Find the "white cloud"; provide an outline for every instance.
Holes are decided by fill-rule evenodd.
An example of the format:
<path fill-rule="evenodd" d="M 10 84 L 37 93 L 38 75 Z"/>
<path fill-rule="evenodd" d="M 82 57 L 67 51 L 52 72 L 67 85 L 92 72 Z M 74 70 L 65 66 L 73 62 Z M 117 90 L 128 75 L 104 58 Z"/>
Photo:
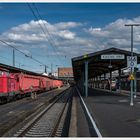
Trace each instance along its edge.
<path fill-rule="evenodd" d="M 60 30 L 65 29 L 74 28 L 79 26 L 83 26 L 82 25 L 81 23 L 71 22 L 61 22 L 53 25 L 58 29 L 62 29 Z"/>
<path fill-rule="evenodd" d="M 130 19 L 119 19 L 101 28 L 102 27 L 90 27 L 88 28 L 86 23 L 86 28 L 83 23 L 75 22 L 61 22 L 53 24 L 50 23 L 44 20 L 35 21 L 33 20 L 28 23 L 22 24 L 18 26 L 12 28 L 1 35 L 0 38 L 8 40 L 12 40 L 14 41 L 13 45 L 20 46 L 22 50 L 26 50 L 36 48 L 43 48 L 43 49 L 47 48 L 47 50 L 43 53 L 46 55 L 50 56 L 55 56 L 56 54 L 60 56 L 66 56 L 73 57 L 85 54 L 86 53 L 90 53 L 101 50 L 106 49 L 111 47 L 115 47 L 127 50 L 130 48 L 130 27 L 125 27 L 124 25 L 128 23 L 140 23 L 140 17 L 136 17 L 138 18 Z M 134 27 L 134 51 L 139 52 L 140 50 L 138 49 L 140 42 L 140 27 Z M 40 23 L 43 27 L 45 25 L 44 29 L 46 33 L 46 35 L 44 35 L 44 34 L 40 28 Z M 53 48 L 50 47 L 50 41 L 54 44 Z M 47 31 L 46 29 L 47 26 Z M 53 50 L 55 49 L 56 51 Z"/>
<path fill-rule="evenodd" d="M 109 36 L 109 32 L 107 31 L 105 31 L 100 28 L 92 28 L 92 27 L 87 31 L 86 29 L 87 33 L 89 30 L 90 34 L 91 34 L 97 37 L 104 37 Z"/>
<path fill-rule="evenodd" d="M 62 22 L 55 24 L 51 24 L 44 20 L 35 21 L 33 20 L 28 23 L 22 24 L 16 27 L 14 27 L 9 30 L 8 31 L 3 33 L 2 36 L 3 38 L 7 38 L 16 41 L 30 42 L 35 41 L 35 42 L 42 41 L 46 40 L 47 42 L 50 38 L 50 34 L 51 35 L 55 37 L 60 37 L 64 39 L 70 39 L 70 40 L 74 38 L 75 37 L 75 33 L 74 33 L 69 30 L 68 29 L 77 27 L 82 25 L 82 24 L 74 22 Z M 42 26 L 44 30 L 43 32 L 43 29 L 42 31 L 40 26 Z M 45 31 L 45 35 L 44 33 Z"/>
<path fill-rule="evenodd" d="M 68 46 L 69 48 L 70 46 L 70 53 L 68 53 L 68 55 L 71 55 L 72 57 L 72 46 L 74 46 L 76 47 L 84 43 L 84 41 L 76 36 L 77 32 L 71 31 L 72 28 L 72 30 L 81 26 L 82 26 L 82 23 L 74 22 L 63 22 L 52 24 L 44 20 L 35 21 L 33 20 L 28 23 L 26 23 L 13 27 L 9 30 L 1 34 L 0 38 L 3 40 L 7 41 L 8 43 L 17 47 L 21 47 L 20 50 L 25 50 L 25 52 L 29 50 L 27 49 L 40 48 L 47 48 L 46 54 L 46 55 L 50 55 L 54 56 L 55 54 L 58 55 L 64 56 L 67 55 Z M 46 34 L 40 29 L 40 25 L 42 26 Z M 53 43 L 53 47 L 51 49 L 50 45 L 52 46 Z M 5 46 L 2 44 L 0 44 L 0 46 Z M 65 45 L 67 49 L 65 51 Z M 87 44 L 85 43 L 83 44 L 85 45 Z M 60 50 L 59 51 L 59 52 L 56 51 Z M 11 41 L 12 39 L 12 43 Z"/>
<path fill-rule="evenodd" d="M 130 27 L 125 26 L 125 24 L 136 23 L 140 23 L 140 17 L 136 17 L 138 18 L 130 19 L 119 19 L 109 24 L 102 28 L 95 28 L 91 27 L 91 28 L 84 30 L 91 35 L 92 35 L 93 39 L 96 40 L 97 45 L 99 46 L 101 45 L 106 46 L 106 48 L 112 47 L 123 48 L 125 49 L 130 47 Z M 140 51 L 137 49 L 140 42 L 140 27 L 134 27 L 134 51 Z"/>
<path fill-rule="evenodd" d="M 74 39 L 75 35 L 75 33 L 73 33 L 67 30 L 62 30 L 64 31 L 59 31 L 59 36 L 66 39 Z"/>

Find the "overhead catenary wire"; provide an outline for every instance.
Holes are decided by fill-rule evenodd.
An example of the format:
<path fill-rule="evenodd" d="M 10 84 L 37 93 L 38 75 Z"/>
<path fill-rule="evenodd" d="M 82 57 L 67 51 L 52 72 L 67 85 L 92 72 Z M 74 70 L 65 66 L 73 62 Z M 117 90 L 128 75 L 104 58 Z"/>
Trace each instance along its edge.
<path fill-rule="evenodd" d="M 52 48 L 56 53 L 56 54 L 58 57 L 57 61 L 59 58 L 61 64 L 63 61 L 61 61 L 59 55 L 58 56 L 56 51 L 58 50 L 56 50 L 57 46 L 53 43 L 54 41 L 54 40 L 48 30 L 46 26 L 47 25 L 43 23 L 43 18 L 41 16 L 38 9 L 37 8 L 35 4 L 33 4 L 34 8 L 35 8 L 36 12 L 38 15 L 38 17 L 35 13 L 34 10 L 28 2 L 27 4 L 28 6 L 36 20 L 39 21 L 39 18 L 42 20 L 40 20 L 42 23 L 42 25 L 39 23 L 41 22 L 38 22 L 41 29 L 45 35 L 45 36 Z M 44 31 L 44 28 L 42 26 L 43 24 L 45 28 L 45 29 Z M 47 38 L 47 35 L 48 33 L 49 38 Z M 46 35 L 46 33 L 45 31 L 46 29 L 47 33 Z"/>
<path fill-rule="evenodd" d="M 3 58 L 5 61 L 8 61 L 8 63 L 10 58 L 3 56 L 0 55 L 0 58 Z M 20 61 L 16 61 L 16 63 L 23 65 L 23 63 L 21 63 Z M 24 65 L 25 67 L 34 68 L 28 65 Z M 6 59 L 6 60 L 5 59 Z M 35 67 L 34 67 L 35 68 Z"/>
<path fill-rule="evenodd" d="M 28 2 L 27 4 L 33 15 L 37 21 L 39 20 L 35 13 L 33 9 Z M 39 23 L 41 22 L 38 22 L 39 26 L 44 34 L 47 40 L 48 40 L 46 33 L 43 28 L 41 24 Z"/>
<path fill-rule="evenodd" d="M 0 43 L 1 42 L 6 45 L 13 48 L 14 49 L 25 55 L 28 55 L 26 54 L 20 50 L 18 49 L 14 46 L 10 44 L 5 41 L 0 39 Z"/>
<path fill-rule="evenodd" d="M 35 61 L 40 64 L 45 66 L 45 64 L 44 64 L 38 60 L 31 56 L 29 56 L 25 53 L 18 49 L 14 46 L 10 44 L 5 41 L 0 39 L 0 43 L 1 42 L 6 45 L 16 50 L 21 53 L 25 56 Z"/>
<path fill-rule="evenodd" d="M 48 39 L 47 35 L 44 29 L 41 24 L 40 25 L 39 19 L 36 15 L 33 9 L 30 5 L 31 4 L 27 3 L 29 8 L 31 11 L 36 20 L 37 20 L 40 27 L 44 34 L 46 38 L 52 47 L 52 44 Z M 40 18 L 41 20 L 43 19 L 41 18 Z M 42 23 L 44 24 L 43 21 Z M 37 12 L 38 14 L 38 11 Z M 39 15 L 40 15 L 40 14 L 39 13 Z"/>
<path fill-rule="evenodd" d="M 3 58 L 5 60 L 3 61 L 8 61 L 8 63 L 10 58 L 5 57 L 0 55 L 0 58 Z M 15 61 L 19 64 L 21 63 L 19 61 Z M 11 64 L 10 63 L 10 65 L 11 65 Z"/>
<path fill-rule="evenodd" d="M 42 22 L 42 23 L 44 26 L 47 32 L 50 39 L 50 43 L 53 48 L 54 46 L 54 49 L 57 49 L 57 47 L 55 44 L 55 39 L 54 38 L 50 33 L 47 26 L 46 25 L 45 23 L 44 25 L 43 19 L 40 13 L 39 12 L 39 11 L 36 5 L 35 4 L 34 2 L 33 5 L 35 9 L 36 10 L 38 15 Z M 57 51 L 59 50 L 55 50 Z M 54 43 L 53 44 L 53 42 L 54 42 Z M 59 55 L 58 56 L 59 58 Z"/>

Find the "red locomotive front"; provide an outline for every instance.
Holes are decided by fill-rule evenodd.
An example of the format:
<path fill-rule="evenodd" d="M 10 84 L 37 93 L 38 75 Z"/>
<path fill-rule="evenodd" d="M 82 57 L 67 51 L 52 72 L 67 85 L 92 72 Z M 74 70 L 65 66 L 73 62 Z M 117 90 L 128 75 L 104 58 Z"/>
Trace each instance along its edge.
<path fill-rule="evenodd" d="M 6 100 L 14 97 L 18 92 L 17 82 L 14 75 L 11 74 L 7 72 L 1 72 L 0 79 L 0 96 L 2 100 Z"/>

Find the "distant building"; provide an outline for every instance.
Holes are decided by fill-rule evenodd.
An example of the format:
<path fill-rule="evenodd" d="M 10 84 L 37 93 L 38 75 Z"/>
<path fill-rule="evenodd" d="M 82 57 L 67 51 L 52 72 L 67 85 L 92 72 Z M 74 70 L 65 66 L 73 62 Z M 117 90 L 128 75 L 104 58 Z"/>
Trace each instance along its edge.
<path fill-rule="evenodd" d="M 58 72 L 56 71 L 53 73 L 54 77 L 58 77 Z"/>
<path fill-rule="evenodd" d="M 58 68 L 58 78 L 73 78 L 73 69 L 70 67 L 65 67 L 61 68 Z"/>

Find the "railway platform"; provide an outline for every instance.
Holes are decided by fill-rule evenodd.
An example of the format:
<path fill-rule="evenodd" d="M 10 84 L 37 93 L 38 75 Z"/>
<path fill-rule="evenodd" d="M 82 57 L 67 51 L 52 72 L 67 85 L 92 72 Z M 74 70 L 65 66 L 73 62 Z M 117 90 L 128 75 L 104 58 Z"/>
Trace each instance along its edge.
<path fill-rule="evenodd" d="M 86 118 L 85 114 L 80 102 L 80 98 L 78 96 L 76 91 L 73 98 L 71 114 L 71 119 L 69 133 L 69 137 L 89 137 L 91 136 L 90 133 L 88 124 Z"/>
<path fill-rule="evenodd" d="M 89 96 L 83 99 L 90 113 L 96 124 L 97 128 L 101 134 L 102 137 L 140 137 L 139 128 L 140 130 L 140 97 L 138 97 L 135 99 L 134 100 L 134 106 L 130 106 L 130 97 L 125 95 L 117 94 L 111 94 L 108 92 L 101 90 L 103 91 L 96 89 L 89 89 Z M 79 104 L 77 101 L 78 106 L 77 107 L 78 112 L 77 117 L 78 122 L 79 120 L 79 125 L 77 122 L 77 132 L 79 132 L 85 125 L 85 124 L 80 122 L 82 122 L 82 114 L 79 108 Z M 85 129 L 85 137 L 86 135 L 88 138 L 88 132 L 86 129 L 90 130 L 90 126 L 86 126 Z M 84 131 L 83 134 L 84 136 Z"/>
<path fill-rule="evenodd" d="M 139 131 L 140 127 L 140 97 L 134 98 L 133 100 L 133 94 L 120 89 L 130 89 L 133 91 L 139 91 L 139 78 L 137 74 L 137 70 L 135 68 L 132 75 L 132 73 L 125 73 L 124 70 L 129 67 L 127 61 L 130 56 L 131 56 L 131 52 L 115 48 L 111 48 L 72 58 L 72 64 L 74 73 L 74 77 L 75 81 L 77 87 L 80 91 L 77 91 L 80 97 L 80 102 L 84 111 L 84 115 L 85 115 L 88 122 L 88 128 L 91 136 L 104 137 L 139 137 L 140 135 Z M 140 64 L 140 54 L 134 52 L 134 56 L 137 57 L 137 64 Z M 77 130 L 81 130 L 84 124 L 82 122 L 81 127 L 77 125 L 78 126 Z M 78 113 L 77 118 L 81 118 L 82 113 Z M 113 91 L 116 87 L 119 91 Z M 134 105 L 132 104 L 134 99 Z M 81 90 L 81 96 L 80 96 L 80 92 Z M 83 95 L 83 100 L 81 97 Z M 121 78 L 125 77 L 125 79 Z M 137 96 L 139 93 L 137 92 Z M 93 132 L 95 129 L 95 133 Z M 115 84 L 116 81 L 116 86 Z M 131 103 L 130 101 L 131 98 Z M 131 78 L 130 75 L 131 74 Z"/>
<path fill-rule="evenodd" d="M 130 97 L 124 94 L 112 93 L 108 92 L 105 90 L 94 89 L 88 88 L 88 97 L 83 96 L 79 96 L 80 90 L 79 92 L 78 88 L 72 87 L 74 88 L 70 88 L 66 94 L 71 93 L 70 95 L 74 95 L 72 102 L 67 103 L 66 105 L 65 109 L 67 109 L 63 115 L 63 119 L 59 119 L 64 123 L 55 126 L 61 126 L 59 130 L 63 130 L 62 131 L 64 135 L 55 135 L 55 137 L 65 136 L 68 137 L 139 137 L 140 135 L 139 131 L 140 127 L 140 99 L 139 95 L 134 101 L 134 106 L 130 106 Z M 20 101 L 20 100 L 16 102 L 12 102 L 8 104 L 2 105 L 1 108 L 6 107 L 1 109 L 1 113 L 5 112 L 5 115 L 1 115 L 1 129 L 0 127 L 1 132 L 1 136 L 7 137 L 11 136 L 18 137 L 22 131 L 26 132 L 24 125 L 27 127 L 30 123 L 31 126 L 33 118 L 31 117 L 37 117 L 40 113 L 35 111 L 36 105 L 40 105 L 40 102 L 46 101 L 51 103 L 46 109 L 45 105 L 42 109 L 44 114 L 43 108 L 48 111 L 49 106 L 52 105 L 52 101 L 48 101 L 53 97 L 52 92 L 55 94 L 60 94 L 54 92 L 60 92 L 68 88 L 66 86 L 65 88 L 59 89 L 54 90 L 47 93 L 43 93 L 39 95 L 40 97 L 32 102 L 28 99 L 24 99 Z M 42 137 L 47 136 L 45 131 L 40 129 L 40 125 L 37 124 L 25 135 L 22 134 L 23 137 L 27 136 L 38 137 L 38 136 Z M 54 100 L 54 104 L 58 110 L 59 110 L 57 105 L 61 105 L 59 107 L 65 103 L 66 103 L 63 99 L 61 104 L 60 100 L 55 104 Z M 57 111 L 52 111 L 55 109 L 50 110 L 51 115 L 50 120 L 57 116 L 51 113 L 57 113 Z M 48 122 L 47 124 L 41 123 L 41 128 L 47 127 Z M 36 134 L 38 131 L 38 125 L 41 132 L 40 134 Z M 34 112 L 31 116 L 30 114 L 34 109 Z M 45 122 L 47 121 L 48 117 L 46 117 Z M 26 121 L 21 122 L 24 118 Z M 22 106 L 26 103 L 26 107 Z M 60 99 L 56 97 L 55 99 L 58 100 Z M 25 119 L 24 116 L 22 115 L 27 115 Z M 41 120 L 37 122 L 42 122 Z M 19 120 L 21 123 L 18 123 Z M 13 106 L 11 109 L 11 105 Z M 2 121 L 5 120 L 5 122 Z M 8 121 L 11 120 L 11 122 Z M 59 132 L 61 131 L 56 131 Z M 68 136 L 67 134 L 68 131 Z M 53 135 L 48 135 L 51 136 Z"/>
<path fill-rule="evenodd" d="M 122 90 L 118 90 L 112 91 L 114 90 L 111 91 L 107 89 L 96 88 L 92 88 L 94 89 L 105 92 L 110 93 L 116 94 L 127 95 L 129 96 L 131 94 L 130 91 L 121 89 Z M 139 96 L 140 96 L 140 92 L 136 92 L 136 95 Z"/>

